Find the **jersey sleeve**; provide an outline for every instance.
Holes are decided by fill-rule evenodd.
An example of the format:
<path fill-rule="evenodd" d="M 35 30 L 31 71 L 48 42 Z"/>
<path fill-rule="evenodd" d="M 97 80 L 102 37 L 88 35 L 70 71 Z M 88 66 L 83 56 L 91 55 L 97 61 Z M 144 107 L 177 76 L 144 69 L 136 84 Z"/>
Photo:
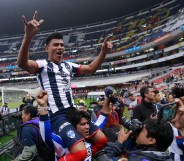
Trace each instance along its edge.
<path fill-rule="evenodd" d="M 67 63 L 70 65 L 71 69 L 71 71 L 74 77 L 76 77 L 80 76 L 81 72 L 81 67 L 82 65 L 69 62 Z"/>
<path fill-rule="evenodd" d="M 42 72 L 41 71 L 47 63 L 47 61 L 45 60 L 36 60 L 37 65 L 36 69 L 35 74 Z"/>

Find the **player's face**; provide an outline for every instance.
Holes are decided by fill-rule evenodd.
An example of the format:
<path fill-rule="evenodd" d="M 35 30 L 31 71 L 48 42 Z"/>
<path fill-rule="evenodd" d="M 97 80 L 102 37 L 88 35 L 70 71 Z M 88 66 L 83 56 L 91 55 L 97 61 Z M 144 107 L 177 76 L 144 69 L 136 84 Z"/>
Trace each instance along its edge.
<path fill-rule="evenodd" d="M 46 47 L 46 50 L 48 53 L 49 60 L 57 64 L 61 62 L 63 60 L 64 50 L 64 44 L 63 40 L 59 39 L 52 39 Z"/>
<path fill-rule="evenodd" d="M 77 124 L 76 128 L 77 132 L 81 135 L 86 139 L 90 138 L 89 137 L 89 120 L 85 119 L 87 118 L 82 118 L 80 122 L 80 123 Z"/>

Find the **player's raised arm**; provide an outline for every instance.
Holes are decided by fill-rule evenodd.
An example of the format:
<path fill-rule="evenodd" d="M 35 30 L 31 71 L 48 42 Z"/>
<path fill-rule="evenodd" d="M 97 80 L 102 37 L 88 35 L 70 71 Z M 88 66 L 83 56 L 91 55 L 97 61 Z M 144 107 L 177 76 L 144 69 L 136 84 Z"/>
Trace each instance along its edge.
<path fill-rule="evenodd" d="M 112 36 L 107 36 L 109 37 L 106 37 L 102 45 L 101 51 L 100 53 L 95 60 L 88 65 L 83 65 L 82 64 L 80 73 L 83 74 L 95 73 L 97 69 L 101 66 L 102 63 L 105 58 L 106 54 L 111 51 L 113 46 L 111 42 L 110 41 L 110 40 Z"/>
<path fill-rule="evenodd" d="M 37 19 L 38 13 L 36 10 L 34 14 L 32 20 L 28 22 L 25 16 L 22 16 L 22 20 L 24 25 L 24 30 L 25 32 L 21 47 L 20 48 L 17 61 L 19 67 L 31 73 L 35 73 L 35 72 L 37 65 L 35 61 L 29 60 L 29 50 L 31 41 L 33 37 L 40 29 L 41 24 L 44 22 L 43 19 L 42 19 L 38 21 Z"/>

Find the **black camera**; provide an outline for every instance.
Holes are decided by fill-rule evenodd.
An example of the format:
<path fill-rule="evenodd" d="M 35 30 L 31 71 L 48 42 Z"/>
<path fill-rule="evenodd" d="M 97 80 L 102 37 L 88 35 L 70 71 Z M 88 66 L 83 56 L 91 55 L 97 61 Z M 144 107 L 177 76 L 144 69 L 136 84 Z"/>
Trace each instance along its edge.
<path fill-rule="evenodd" d="M 141 132 L 142 128 L 143 128 L 143 124 L 137 119 L 130 120 L 128 119 L 124 116 L 122 116 L 121 119 L 121 124 L 127 129 L 132 131 L 132 135 L 140 134 L 138 133 Z"/>
<path fill-rule="evenodd" d="M 20 120 L 22 119 L 21 116 L 22 115 L 21 112 L 15 112 L 17 113 L 12 113 L 11 116 L 12 118 Z"/>

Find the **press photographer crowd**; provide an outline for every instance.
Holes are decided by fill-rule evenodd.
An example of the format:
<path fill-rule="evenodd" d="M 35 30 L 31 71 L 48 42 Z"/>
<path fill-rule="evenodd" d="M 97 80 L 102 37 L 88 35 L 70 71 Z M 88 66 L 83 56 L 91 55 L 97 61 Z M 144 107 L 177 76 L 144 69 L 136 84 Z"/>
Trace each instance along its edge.
<path fill-rule="evenodd" d="M 27 160 L 57 160 L 61 161 L 68 156 L 72 155 L 76 158 L 74 160 L 84 160 L 86 161 L 95 159 L 97 161 L 122 161 L 126 160 L 133 161 L 140 161 L 144 160 L 153 161 L 182 161 L 184 158 L 184 141 L 183 137 L 184 133 L 184 87 L 182 83 L 176 84 L 170 89 L 165 89 L 161 91 L 154 90 L 154 88 L 150 86 L 143 86 L 140 90 L 140 95 L 137 96 L 133 93 L 126 93 L 126 98 L 123 93 L 109 86 L 104 89 L 105 95 L 98 97 L 96 102 L 91 102 L 88 108 L 84 99 L 78 98 L 78 102 L 75 105 L 76 108 L 71 108 L 66 114 L 68 121 L 60 126 L 60 128 L 66 128 L 67 124 L 71 124 L 75 128 L 86 148 L 85 154 L 85 159 L 81 159 L 77 153 L 70 154 L 70 149 L 66 146 L 65 139 L 75 139 L 77 137 L 72 128 L 66 129 L 67 133 L 66 138 L 59 136 L 52 128 L 49 109 L 47 108 L 48 94 L 46 91 L 42 90 L 36 95 L 36 101 L 38 105 L 33 106 L 34 99 L 31 97 L 32 102 L 29 100 L 20 106 L 19 112 L 11 114 L 7 114 L 9 110 L 7 101 L 1 108 L 1 115 L 6 118 L 8 116 L 16 120 L 19 120 L 19 131 L 16 139 L 14 139 L 14 145 L 6 154 L 10 159 L 17 161 L 26 159 Z M 102 137 L 98 140 L 93 141 L 92 137 L 100 131 L 104 137 Z M 125 116 L 123 112 L 129 110 L 129 117 Z M 38 142 L 37 137 L 43 141 L 44 145 L 39 145 L 41 141 Z M 36 135 L 32 130 L 39 127 Z M 72 161 L 72 156 L 66 160 Z M 40 150 L 40 147 L 47 150 Z M 23 141 L 15 141 L 17 139 L 22 140 Z"/>

